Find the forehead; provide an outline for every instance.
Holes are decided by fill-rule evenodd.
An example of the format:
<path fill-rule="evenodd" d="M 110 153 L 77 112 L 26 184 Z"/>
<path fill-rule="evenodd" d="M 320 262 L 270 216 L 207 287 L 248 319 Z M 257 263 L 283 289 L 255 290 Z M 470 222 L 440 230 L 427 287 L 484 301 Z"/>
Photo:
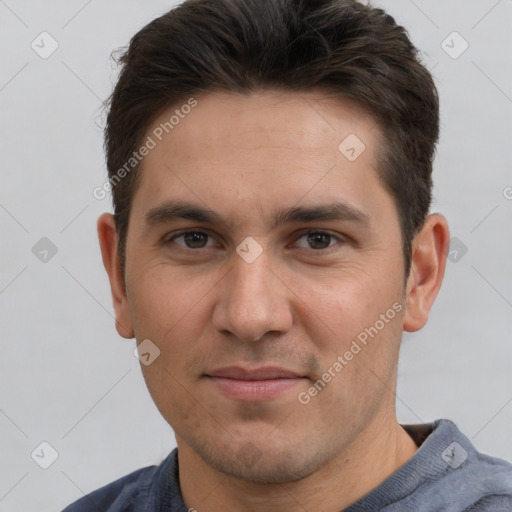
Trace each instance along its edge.
<path fill-rule="evenodd" d="M 374 119 L 360 108 L 341 98 L 335 98 L 319 91 L 311 92 L 263 91 L 246 95 L 218 91 L 194 97 L 196 105 L 192 110 L 187 107 L 189 100 L 168 109 L 150 126 L 149 133 L 163 129 L 162 137 L 169 143 L 184 149 L 194 144 L 193 156 L 200 157 L 205 154 L 211 157 L 212 153 L 222 155 L 226 149 L 242 152 L 263 147 L 270 149 L 320 153 L 328 149 L 337 149 L 340 142 L 350 134 L 357 136 L 371 146 L 381 137 Z"/>
<path fill-rule="evenodd" d="M 146 203 L 157 203 L 165 200 L 171 195 L 179 199 L 194 199 L 213 206 L 241 208 L 253 201 L 252 206 L 264 208 L 272 203 L 285 203 L 289 207 L 303 198 L 314 201 L 319 194 L 333 201 L 351 197 L 353 203 L 357 208 L 364 195 L 379 192 L 380 182 L 376 173 L 376 155 L 381 143 L 381 133 L 374 119 L 361 109 L 343 100 L 331 98 L 320 92 L 297 93 L 291 92 L 266 91 L 246 95 L 218 92 L 200 95 L 169 108 L 153 122 L 146 133 L 154 142 L 154 147 L 144 159 L 141 168 L 141 177 L 136 195 Z M 193 108 L 183 106 L 195 104 Z"/>

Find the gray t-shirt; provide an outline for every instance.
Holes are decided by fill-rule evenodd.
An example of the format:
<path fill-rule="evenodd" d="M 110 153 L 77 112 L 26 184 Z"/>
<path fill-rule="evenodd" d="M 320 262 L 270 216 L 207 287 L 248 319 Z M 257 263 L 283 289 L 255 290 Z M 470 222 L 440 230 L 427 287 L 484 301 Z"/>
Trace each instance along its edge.
<path fill-rule="evenodd" d="M 374 511 L 397 512 L 431 512 L 435 511 L 452 512 L 512 512 L 512 465 L 506 461 L 479 453 L 450 420 L 438 420 L 432 424 L 403 426 L 419 447 L 415 455 L 387 479 L 361 499 L 347 508 L 343 512 L 369 512 Z M 160 465 L 140 469 L 112 483 L 85 496 L 66 508 L 63 512 L 188 512 L 180 494 L 177 448 Z M 321 511 L 321 502 L 316 510 Z"/>

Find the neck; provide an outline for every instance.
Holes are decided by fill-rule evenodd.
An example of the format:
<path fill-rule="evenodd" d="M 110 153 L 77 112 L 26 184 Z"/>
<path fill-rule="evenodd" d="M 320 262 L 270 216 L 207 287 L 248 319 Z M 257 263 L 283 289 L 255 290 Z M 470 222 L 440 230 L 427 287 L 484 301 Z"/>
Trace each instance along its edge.
<path fill-rule="evenodd" d="M 311 475 L 298 481 L 266 485 L 241 480 L 216 471 L 204 462 L 181 438 L 177 436 L 181 494 L 190 511 L 207 512 L 218 512 L 228 510 L 241 510 L 249 512 L 294 512 L 298 509 L 307 510 L 316 510 L 321 502 L 324 512 L 338 512 L 357 501 L 381 483 L 412 457 L 417 448 L 413 441 L 397 422 L 394 417 L 383 423 L 383 417 L 376 417 L 373 422 L 362 431 L 354 442 L 319 470 Z"/>

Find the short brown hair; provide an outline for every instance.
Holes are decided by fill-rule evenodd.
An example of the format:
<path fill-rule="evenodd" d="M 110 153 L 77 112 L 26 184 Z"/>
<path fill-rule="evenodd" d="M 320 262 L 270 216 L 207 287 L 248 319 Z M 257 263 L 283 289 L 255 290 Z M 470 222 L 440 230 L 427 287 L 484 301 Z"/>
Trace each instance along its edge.
<path fill-rule="evenodd" d="M 115 220 L 119 238 L 119 253 L 124 276 L 125 249 L 131 203 L 137 183 L 138 166 L 115 184 L 112 179 L 138 148 L 153 119 L 166 109 L 196 94 L 211 91 L 228 91 L 242 94 L 267 89 L 298 91 L 323 89 L 357 104 L 371 114 L 379 124 L 385 140 L 379 159 L 377 173 L 394 200 L 400 220 L 406 275 L 410 267 L 413 237 L 423 225 L 431 202 L 432 162 L 439 131 L 438 95 L 430 73 L 421 63 L 416 50 L 404 29 L 382 10 L 365 5 L 355 0 L 188 0 L 147 25 L 134 36 L 121 58 L 121 73 L 109 101 L 105 140 L 106 161 L 112 188 Z"/>

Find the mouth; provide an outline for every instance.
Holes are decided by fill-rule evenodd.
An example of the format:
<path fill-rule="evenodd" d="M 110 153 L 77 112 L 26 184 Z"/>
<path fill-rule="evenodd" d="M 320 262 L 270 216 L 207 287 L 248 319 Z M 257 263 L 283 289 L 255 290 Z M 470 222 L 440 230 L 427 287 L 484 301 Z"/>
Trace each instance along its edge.
<path fill-rule="evenodd" d="M 309 380 L 307 377 L 296 372 L 282 368 L 274 367 L 264 367 L 250 370 L 239 367 L 227 367 L 216 370 L 204 375 L 213 386 L 224 395 L 229 398 L 241 401 L 259 402 L 271 400 L 277 398 L 286 392 Z"/>

